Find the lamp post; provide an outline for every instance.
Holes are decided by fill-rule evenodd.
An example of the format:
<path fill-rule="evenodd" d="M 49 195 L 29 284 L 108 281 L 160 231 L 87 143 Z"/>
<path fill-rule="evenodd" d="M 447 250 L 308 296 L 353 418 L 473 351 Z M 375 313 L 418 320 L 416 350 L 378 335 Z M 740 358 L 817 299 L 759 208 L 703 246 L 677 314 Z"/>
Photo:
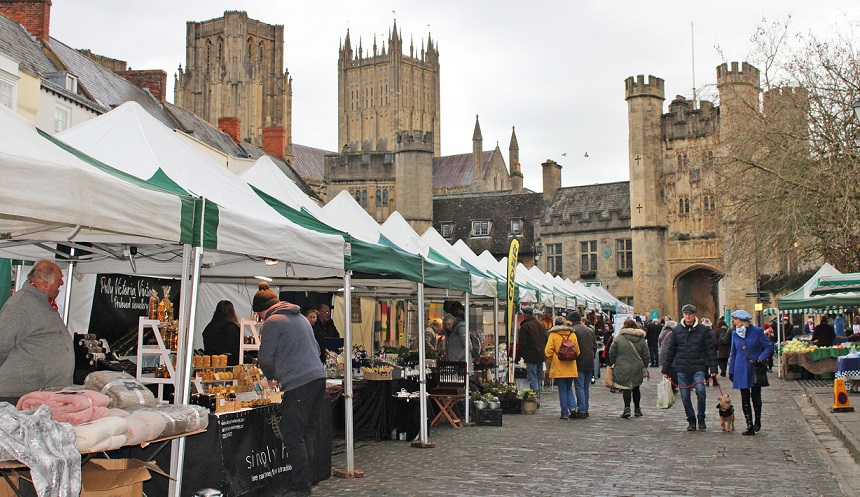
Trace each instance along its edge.
<path fill-rule="evenodd" d="M 535 260 L 535 265 L 539 267 L 540 268 L 539 264 L 539 260 L 542 255 L 544 248 L 544 247 L 540 239 L 538 239 L 535 244 L 534 248 Z"/>

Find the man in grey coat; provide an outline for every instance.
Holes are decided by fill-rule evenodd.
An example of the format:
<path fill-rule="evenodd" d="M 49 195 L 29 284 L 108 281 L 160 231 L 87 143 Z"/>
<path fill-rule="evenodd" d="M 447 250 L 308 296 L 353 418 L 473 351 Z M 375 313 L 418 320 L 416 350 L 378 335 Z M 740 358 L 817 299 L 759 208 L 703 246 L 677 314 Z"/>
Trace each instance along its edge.
<path fill-rule="evenodd" d="M 73 384 L 74 358 L 72 337 L 57 310 L 55 301 L 64 282 L 61 269 L 53 262 L 43 260 L 37 262 L 28 275 L 28 281 L 6 303 L 0 311 L 0 400 L 13 401 L 27 393 L 51 386 L 67 386 Z"/>

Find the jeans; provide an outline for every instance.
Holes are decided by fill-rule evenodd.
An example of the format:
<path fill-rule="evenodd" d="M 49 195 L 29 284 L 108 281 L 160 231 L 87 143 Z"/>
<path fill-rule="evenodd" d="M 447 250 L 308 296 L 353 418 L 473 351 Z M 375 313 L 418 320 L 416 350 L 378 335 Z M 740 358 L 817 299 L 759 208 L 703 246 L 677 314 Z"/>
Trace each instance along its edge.
<path fill-rule="evenodd" d="M 527 371 L 527 376 L 530 388 L 537 392 L 537 400 L 539 404 L 541 400 L 541 388 L 543 381 L 543 363 L 526 363 Z"/>
<path fill-rule="evenodd" d="M 591 370 L 578 370 L 578 377 L 574 378 L 575 394 L 578 413 L 587 413 L 589 409 L 589 398 L 591 379 L 594 372 Z"/>
<path fill-rule="evenodd" d="M 292 465 L 292 470 L 289 490 L 310 491 L 311 484 L 317 480 L 315 473 L 315 450 L 318 433 L 319 410 L 321 409 L 325 392 L 325 379 L 321 378 L 291 390 L 284 391 L 280 408 L 281 419 L 279 425 L 283 443 L 287 451 L 289 460 Z"/>
<path fill-rule="evenodd" d="M 701 423 L 705 421 L 706 403 L 706 388 L 704 383 L 705 375 L 704 371 L 689 372 L 685 371 L 677 371 L 678 381 L 680 388 L 681 399 L 684 406 L 685 412 L 689 423 L 695 423 L 697 419 Z M 697 411 L 693 410 L 691 395 L 691 388 L 684 388 L 690 385 L 699 382 L 695 387 L 697 399 Z"/>
<path fill-rule="evenodd" d="M 572 388 L 574 378 L 557 378 L 556 380 L 559 392 L 559 399 L 561 410 L 561 416 L 568 416 L 571 411 L 575 411 L 576 407 L 576 404 Z"/>

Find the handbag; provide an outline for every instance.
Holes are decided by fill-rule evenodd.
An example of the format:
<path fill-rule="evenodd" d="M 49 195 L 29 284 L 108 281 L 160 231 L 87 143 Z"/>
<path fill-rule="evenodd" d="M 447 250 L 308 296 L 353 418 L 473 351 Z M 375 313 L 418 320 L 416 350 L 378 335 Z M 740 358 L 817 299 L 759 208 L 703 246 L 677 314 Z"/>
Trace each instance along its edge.
<path fill-rule="evenodd" d="M 614 389 L 613 376 L 612 374 L 614 366 L 608 366 L 606 369 L 605 379 L 604 380 L 604 384 L 607 388 Z"/>
<path fill-rule="evenodd" d="M 767 375 L 767 366 L 762 362 L 754 362 L 750 359 L 745 342 L 742 348 L 743 349 L 748 361 L 753 364 L 753 371 L 754 375 L 753 384 L 755 386 L 761 387 L 765 387 L 769 386 L 769 381 Z"/>

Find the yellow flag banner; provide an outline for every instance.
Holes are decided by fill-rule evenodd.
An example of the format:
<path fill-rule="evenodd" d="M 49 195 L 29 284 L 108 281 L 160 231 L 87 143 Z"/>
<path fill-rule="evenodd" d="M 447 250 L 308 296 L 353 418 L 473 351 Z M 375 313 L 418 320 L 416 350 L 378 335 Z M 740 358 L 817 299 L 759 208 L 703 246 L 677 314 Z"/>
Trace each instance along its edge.
<path fill-rule="evenodd" d="M 518 263 L 518 258 L 519 244 L 518 240 L 514 239 L 511 242 L 508 259 L 507 278 L 507 346 L 509 351 L 513 345 L 512 342 L 513 318 L 516 270 Z"/>

